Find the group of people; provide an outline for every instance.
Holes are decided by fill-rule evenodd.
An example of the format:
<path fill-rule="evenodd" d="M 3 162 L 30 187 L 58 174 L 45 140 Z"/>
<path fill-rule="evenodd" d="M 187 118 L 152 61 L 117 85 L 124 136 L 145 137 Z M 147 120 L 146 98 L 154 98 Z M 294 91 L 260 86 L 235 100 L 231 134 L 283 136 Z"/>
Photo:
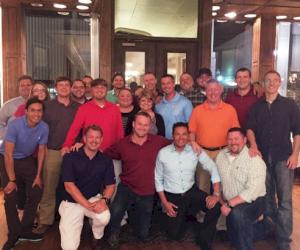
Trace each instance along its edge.
<path fill-rule="evenodd" d="M 5 103 L 0 110 L 0 128 L 2 143 L 0 147 L 0 164 L 1 184 L 3 188 L 8 229 L 8 238 L 2 249 L 12 249 L 17 242 L 22 240 L 39 241 L 53 224 L 57 209 L 60 216 L 59 228 L 62 250 L 76 250 L 79 246 L 85 216 L 89 217 L 93 235 L 92 243 L 93 249 L 101 249 L 104 235 L 111 248 L 119 247 L 122 221 L 127 213 L 134 234 L 141 242 L 148 239 L 154 204 L 162 209 L 163 217 L 160 224 L 169 239 L 180 240 L 184 235 L 190 217 L 199 217 L 199 210 L 205 215 L 198 224 L 196 232 L 196 242 L 202 250 L 210 250 L 217 229 L 226 231 L 231 242 L 236 249 L 251 250 L 255 240 L 271 236 L 275 238 L 278 250 L 289 250 L 292 231 L 292 193 L 294 169 L 296 168 L 300 149 L 300 112 L 295 102 L 277 93 L 281 83 L 280 74 L 273 70 L 267 72 L 261 85 L 251 85 L 251 71 L 246 68 L 238 69 L 235 76 L 237 85 L 234 90 L 224 91 L 223 85 L 213 78 L 210 69 L 201 68 L 195 82 L 189 73 L 181 74 L 179 87 L 175 85 L 174 76 L 167 74 L 160 78 L 161 91 L 159 90 L 156 76 L 150 72 L 144 73 L 142 90 L 126 88 L 124 76 L 117 72 L 112 79 L 112 90 L 108 91 L 108 83 L 102 78 L 93 79 L 89 76 L 72 81 L 66 77 L 58 77 L 55 82 L 56 98 L 50 100 L 46 84 L 39 82 L 33 83 L 31 76 L 23 76 L 18 79 L 19 96 Z M 36 216 L 38 220 L 37 228 L 32 228 Z M 292 132 L 293 141 L 289 140 Z"/>

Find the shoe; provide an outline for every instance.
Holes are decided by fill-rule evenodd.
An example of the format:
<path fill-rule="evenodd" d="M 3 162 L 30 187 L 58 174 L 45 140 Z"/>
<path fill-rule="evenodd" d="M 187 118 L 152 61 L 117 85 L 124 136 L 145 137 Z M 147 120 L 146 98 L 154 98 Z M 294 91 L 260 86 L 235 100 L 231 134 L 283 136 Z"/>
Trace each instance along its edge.
<path fill-rule="evenodd" d="M 117 232 L 112 233 L 108 238 L 107 241 L 110 247 L 113 248 L 118 248 L 119 246 L 119 233 Z"/>
<path fill-rule="evenodd" d="M 40 234 L 38 234 L 31 232 L 24 232 L 26 233 L 22 233 L 19 238 L 20 241 L 26 241 L 37 242 L 42 240 L 43 238 L 44 237 Z"/>
<path fill-rule="evenodd" d="M 49 225 L 44 224 L 40 224 L 35 228 L 34 228 L 32 232 L 36 234 L 40 234 L 40 235 L 44 234 L 48 231 L 51 226 Z"/>
<path fill-rule="evenodd" d="M 12 250 L 17 243 L 18 242 L 18 238 L 10 239 L 10 238 L 4 243 L 6 244 L 4 244 L 2 249 L 5 250 Z"/>

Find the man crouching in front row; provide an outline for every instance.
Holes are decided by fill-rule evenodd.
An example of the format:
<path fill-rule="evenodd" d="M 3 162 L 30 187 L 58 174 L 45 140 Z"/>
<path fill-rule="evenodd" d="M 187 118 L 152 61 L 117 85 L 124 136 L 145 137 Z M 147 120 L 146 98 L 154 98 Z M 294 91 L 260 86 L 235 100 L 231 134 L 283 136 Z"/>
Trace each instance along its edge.
<path fill-rule="evenodd" d="M 113 163 L 111 159 L 103 154 L 98 150 L 103 138 L 103 133 L 101 128 L 95 125 L 91 125 L 84 130 L 83 138 L 85 146 L 77 151 L 65 155 L 62 164 L 62 179 L 65 189 L 63 195 L 63 200 L 60 205 L 59 210 L 61 218 L 59 227 L 61 238 L 61 246 L 63 250 L 73 250 L 77 249 L 80 243 L 80 237 L 83 224 L 84 216 L 88 217 L 92 220 L 93 244 L 93 250 L 101 248 L 99 240 L 103 237 L 105 227 L 108 223 L 110 219 L 110 213 L 108 207 L 110 199 L 114 192 L 115 188 L 115 179 Z M 102 195 L 100 193 L 104 187 Z"/>

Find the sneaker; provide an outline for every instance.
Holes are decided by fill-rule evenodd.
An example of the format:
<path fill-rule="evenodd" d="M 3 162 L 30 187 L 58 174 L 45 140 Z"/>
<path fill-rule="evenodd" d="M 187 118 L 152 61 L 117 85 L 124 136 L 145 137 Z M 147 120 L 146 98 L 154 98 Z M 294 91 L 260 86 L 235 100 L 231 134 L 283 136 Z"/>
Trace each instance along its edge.
<path fill-rule="evenodd" d="M 44 234 L 48 231 L 51 226 L 49 225 L 44 224 L 40 224 L 35 228 L 33 229 L 33 233 L 42 235 L 43 234 Z"/>
<path fill-rule="evenodd" d="M 37 242 L 42 240 L 43 238 L 44 237 L 40 234 L 38 234 L 31 232 L 25 232 L 27 233 L 22 233 L 19 238 L 20 241 L 26 241 Z"/>
<path fill-rule="evenodd" d="M 117 232 L 112 233 L 108 238 L 107 241 L 110 247 L 113 248 L 118 248 L 119 244 L 119 233 Z"/>

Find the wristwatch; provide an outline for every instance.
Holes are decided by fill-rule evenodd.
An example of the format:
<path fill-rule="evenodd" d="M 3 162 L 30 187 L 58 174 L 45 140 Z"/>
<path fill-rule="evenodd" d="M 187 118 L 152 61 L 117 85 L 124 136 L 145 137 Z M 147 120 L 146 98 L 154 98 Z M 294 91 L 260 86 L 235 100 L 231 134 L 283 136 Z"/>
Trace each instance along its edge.
<path fill-rule="evenodd" d="M 234 207 L 230 205 L 229 201 L 228 203 L 227 201 L 225 205 L 229 208 L 231 209 L 235 208 Z"/>
<path fill-rule="evenodd" d="M 16 179 L 12 180 L 9 180 L 9 182 L 11 182 L 16 183 Z"/>
<path fill-rule="evenodd" d="M 100 198 L 104 200 L 105 200 L 106 205 L 109 205 L 110 203 L 110 198 L 104 196 Z"/>

